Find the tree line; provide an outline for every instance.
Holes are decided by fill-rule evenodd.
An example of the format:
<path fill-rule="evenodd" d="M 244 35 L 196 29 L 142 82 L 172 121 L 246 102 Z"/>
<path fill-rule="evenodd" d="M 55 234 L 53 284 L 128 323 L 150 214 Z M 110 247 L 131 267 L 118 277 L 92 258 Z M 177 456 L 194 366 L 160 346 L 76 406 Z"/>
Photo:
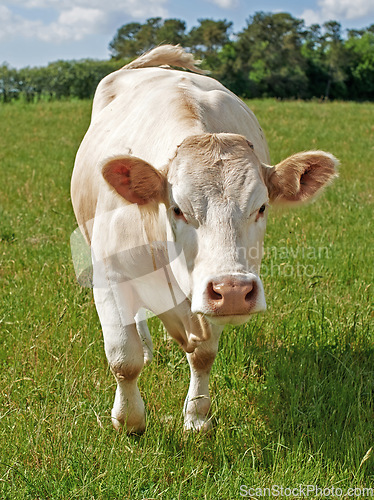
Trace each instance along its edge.
<path fill-rule="evenodd" d="M 149 18 L 145 23 L 128 23 L 119 28 L 109 46 L 112 59 L 105 61 L 86 60 L 76 61 L 57 61 L 45 67 L 16 70 L 5 64 L 0 67 L 0 100 L 7 102 L 21 96 L 30 101 L 44 97 L 51 98 L 91 98 L 98 83 L 105 75 L 119 68 L 145 51 L 163 43 L 180 44 L 202 61 L 202 67 L 234 92 L 243 97 L 267 97 L 308 99 L 315 98 L 329 99 L 374 100 L 374 25 L 358 30 L 348 30 L 344 33 L 341 25 L 335 20 L 306 27 L 303 21 L 285 13 L 271 13 L 257 12 L 247 20 L 246 27 L 238 33 L 232 33 L 232 23 L 226 20 L 199 19 L 198 25 L 187 31 L 186 22 L 176 19 Z"/>
<path fill-rule="evenodd" d="M 77 61 L 57 61 L 49 64 L 43 67 L 28 67 L 18 70 L 10 67 L 6 64 L 0 65 L 0 102 L 9 102 L 13 100 L 22 98 L 28 102 L 43 99 L 51 99 L 74 98 L 83 99 L 92 97 L 99 82 L 102 78 L 111 72 L 117 70 L 122 64 L 117 60 L 102 61 L 86 59 Z"/>

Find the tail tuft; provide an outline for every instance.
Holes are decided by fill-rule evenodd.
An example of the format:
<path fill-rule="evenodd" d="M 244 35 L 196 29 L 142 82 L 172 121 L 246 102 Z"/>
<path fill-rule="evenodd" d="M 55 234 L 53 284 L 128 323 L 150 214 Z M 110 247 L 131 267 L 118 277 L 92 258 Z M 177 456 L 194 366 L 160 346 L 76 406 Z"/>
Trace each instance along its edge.
<path fill-rule="evenodd" d="M 196 65 L 200 64 L 201 61 L 195 60 L 192 54 L 187 53 L 181 46 L 166 45 L 162 45 L 145 53 L 130 63 L 124 66 L 122 69 L 136 69 L 140 68 L 164 66 L 164 65 L 173 66 L 188 69 L 196 73 L 205 74 L 209 72 L 200 69 Z"/>

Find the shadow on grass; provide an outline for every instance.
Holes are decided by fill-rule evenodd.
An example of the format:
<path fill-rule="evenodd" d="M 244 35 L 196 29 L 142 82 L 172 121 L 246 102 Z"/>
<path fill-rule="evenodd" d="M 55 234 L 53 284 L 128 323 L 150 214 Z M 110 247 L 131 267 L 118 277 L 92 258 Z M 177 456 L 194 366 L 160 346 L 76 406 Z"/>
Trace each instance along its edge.
<path fill-rule="evenodd" d="M 313 453 L 322 452 L 324 459 L 349 464 L 350 468 L 358 470 L 365 454 L 374 444 L 374 348 L 354 349 L 328 346 L 324 347 L 294 346 L 289 347 L 261 348 L 252 350 L 251 357 L 256 359 L 256 364 L 262 380 L 263 387 L 254 398 L 253 403 L 256 407 L 257 418 L 265 422 L 267 433 L 275 437 L 284 450 L 297 449 L 302 445 L 305 452 Z M 258 436 L 262 444 L 262 462 L 265 467 L 273 468 L 275 457 L 274 448 Z M 374 459 L 369 459 L 365 465 L 366 474 L 374 474 Z M 249 371 L 249 361 L 245 367 Z"/>

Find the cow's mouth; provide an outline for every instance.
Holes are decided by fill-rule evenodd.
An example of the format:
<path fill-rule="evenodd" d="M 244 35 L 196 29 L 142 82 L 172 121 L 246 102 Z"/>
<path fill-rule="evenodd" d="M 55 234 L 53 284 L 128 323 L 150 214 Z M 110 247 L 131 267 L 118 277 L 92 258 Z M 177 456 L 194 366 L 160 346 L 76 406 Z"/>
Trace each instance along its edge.
<path fill-rule="evenodd" d="M 224 326 L 230 324 L 230 325 L 239 326 L 245 323 L 249 320 L 251 315 L 261 311 L 256 311 L 252 312 L 254 313 L 244 314 L 223 315 L 217 314 L 210 314 L 204 313 L 204 317 L 211 323 L 218 326 Z"/>

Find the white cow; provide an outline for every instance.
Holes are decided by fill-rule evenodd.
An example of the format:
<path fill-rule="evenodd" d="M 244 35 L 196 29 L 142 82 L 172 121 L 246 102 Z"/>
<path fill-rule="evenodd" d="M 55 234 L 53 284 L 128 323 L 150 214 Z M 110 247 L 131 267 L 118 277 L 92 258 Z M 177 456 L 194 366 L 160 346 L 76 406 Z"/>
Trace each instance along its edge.
<path fill-rule="evenodd" d="M 143 310 L 148 310 L 159 316 L 168 332 L 185 350 L 191 370 L 191 380 L 184 407 L 185 429 L 209 430 L 209 373 L 217 352 L 219 337 L 225 324 L 243 324 L 252 314 L 266 309 L 263 286 L 259 276 L 268 206 L 272 201 L 291 204 L 309 200 L 336 175 L 337 159 L 321 150 L 296 154 L 271 167 L 266 140 L 255 116 L 241 100 L 214 79 L 201 74 L 192 57 L 181 48 L 165 45 L 150 51 L 122 69 L 109 75 L 99 84 L 94 100 L 91 124 L 77 154 L 71 188 L 73 205 L 78 223 L 92 251 L 94 297 L 103 332 L 107 359 L 118 384 L 111 418 L 115 429 L 125 426 L 128 432 L 142 432 L 145 428 L 144 404 L 137 386 L 137 379 L 143 367 L 152 357 L 152 343 Z M 193 72 L 173 70 L 169 65 L 188 69 Z"/>

